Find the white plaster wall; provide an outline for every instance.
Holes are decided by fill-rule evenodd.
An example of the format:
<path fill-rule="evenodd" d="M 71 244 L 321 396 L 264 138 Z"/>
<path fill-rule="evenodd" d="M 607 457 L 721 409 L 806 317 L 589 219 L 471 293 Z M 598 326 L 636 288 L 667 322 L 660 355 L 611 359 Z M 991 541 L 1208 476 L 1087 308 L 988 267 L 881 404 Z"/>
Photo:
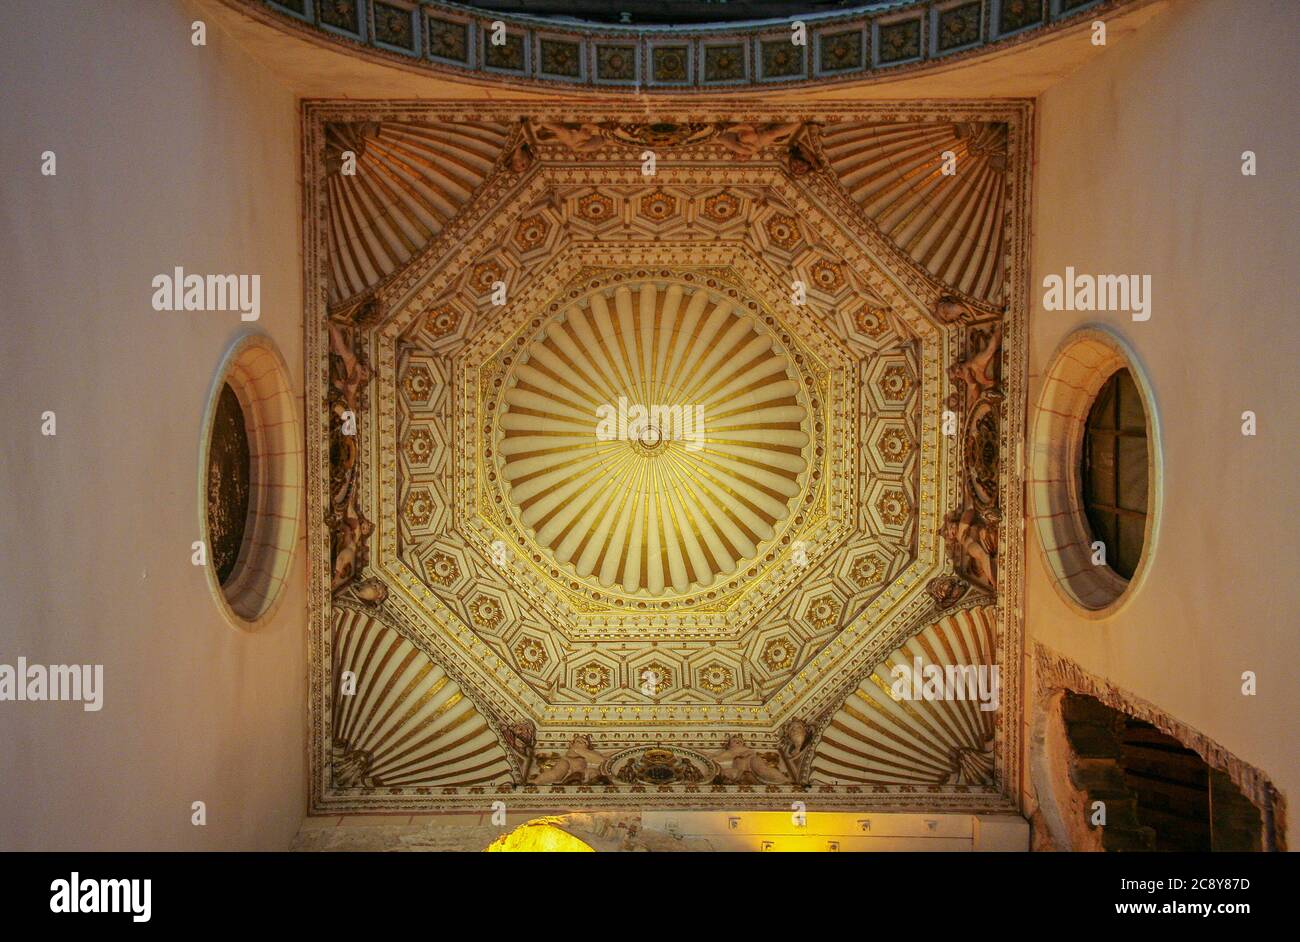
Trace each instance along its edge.
<path fill-rule="evenodd" d="M 302 373 L 300 244 L 294 96 L 223 34 L 210 28 L 204 49 L 190 45 L 190 27 L 198 9 L 179 3 L 10 1 L 0 41 L 0 246 L 1 372 L 8 433 L 0 453 L 0 598 L 0 663 L 101 663 L 105 670 L 104 709 L 92 714 L 73 703 L 0 703 L 0 849 L 287 849 L 305 813 L 305 579 L 301 540 L 282 606 L 271 624 L 256 634 L 240 633 L 223 621 L 189 552 L 198 527 L 198 434 L 215 368 L 232 341 L 250 325 L 272 336 L 284 355 L 301 408 Z M 246 326 L 235 313 L 154 313 L 149 280 L 176 265 L 200 272 L 262 275 L 262 320 Z M 40 153 L 56 151 L 58 176 L 39 175 Z M 57 411 L 57 437 L 39 435 L 40 414 Z M 207 827 L 191 826 L 191 801 L 207 802 Z"/>
<path fill-rule="evenodd" d="M 1285 0 L 1183 0 L 1039 98 L 1031 325 L 1031 406 L 1055 348 L 1072 329 L 1090 321 L 1112 326 L 1136 349 L 1152 384 L 1161 421 L 1165 468 L 1159 532 L 1145 581 L 1113 617 L 1093 621 L 1075 614 L 1057 595 L 1029 527 L 1026 632 L 1096 674 L 1157 705 L 1268 774 L 1295 807 L 1300 797 L 1300 752 L 1297 742 L 1300 690 L 1295 671 L 1300 657 L 1296 464 L 1300 409 L 1295 376 L 1300 324 L 1296 312 L 1297 185 L 1295 67 L 1300 51 L 1294 4 Z M 1151 274 L 1153 305 L 1151 320 L 1136 324 L 1128 314 L 1043 311 L 1041 280 L 1071 264 L 1078 272 Z M 1258 154 L 1258 177 L 1242 176 L 1240 154 L 1249 149 Z M 1259 437 L 1240 435 L 1242 411 L 1258 413 Z M 1259 696 L 1242 696 L 1241 674 L 1249 669 L 1258 675 Z"/>

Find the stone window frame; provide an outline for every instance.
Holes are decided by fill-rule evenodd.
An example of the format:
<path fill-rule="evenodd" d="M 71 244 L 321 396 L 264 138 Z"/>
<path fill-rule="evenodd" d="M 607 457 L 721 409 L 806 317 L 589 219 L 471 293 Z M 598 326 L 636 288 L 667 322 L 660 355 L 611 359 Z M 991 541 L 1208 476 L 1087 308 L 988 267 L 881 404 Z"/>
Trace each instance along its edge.
<path fill-rule="evenodd" d="M 1100 325 L 1086 325 L 1068 334 L 1054 353 L 1043 376 L 1030 427 L 1030 452 L 1027 473 L 1029 508 L 1039 552 L 1057 592 L 1069 607 L 1085 618 L 1100 619 L 1114 615 L 1137 594 L 1157 556 L 1161 501 L 1163 494 L 1163 457 L 1158 406 L 1148 375 L 1132 348 L 1116 331 Z M 1092 564 L 1092 531 L 1088 521 L 1082 494 L 1082 452 L 1088 415 L 1106 381 L 1120 369 L 1128 369 L 1141 397 L 1147 424 L 1148 496 L 1142 555 L 1132 578 L 1126 580 L 1111 568 Z"/>
<path fill-rule="evenodd" d="M 289 371 L 277 345 L 263 333 L 246 333 L 237 338 L 222 357 L 209 390 L 201 430 L 197 472 L 199 528 L 207 553 L 205 572 L 210 593 L 226 620 L 237 630 L 254 631 L 269 622 L 285 596 L 284 589 L 298 540 L 304 491 L 304 470 L 297 401 L 292 393 Z M 208 469 L 211 441 L 219 400 L 226 384 L 234 391 L 244 415 L 250 454 L 249 512 L 237 561 L 224 586 L 219 580 L 210 549 L 211 541 L 208 525 Z"/>

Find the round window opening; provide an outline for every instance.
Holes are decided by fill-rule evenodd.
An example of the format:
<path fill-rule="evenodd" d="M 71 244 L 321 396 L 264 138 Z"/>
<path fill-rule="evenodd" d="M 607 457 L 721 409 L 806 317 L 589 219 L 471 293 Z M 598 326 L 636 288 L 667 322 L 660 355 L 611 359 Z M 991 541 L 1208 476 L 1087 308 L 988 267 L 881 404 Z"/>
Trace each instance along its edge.
<path fill-rule="evenodd" d="M 209 587 L 225 615 L 235 626 L 250 630 L 270 618 L 282 595 L 296 541 L 302 486 L 302 471 L 296 415 L 285 363 L 270 339 L 251 334 L 238 340 L 223 360 L 209 398 L 200 455 L 201 514 Z"/>
<path fill-rule="evenodd" d="M 1039 545 L 1057 591 L 1073 606 L 1094 618 L 1110 614 L 1135 590 L 1148 564 L 1154 540 L 1161 460 L 1151 393 L 1131 351 L 1109 330 L 1087 328 L 1070 335 L 1051 363 L 1040 393 L 1032 431 L 1030 480 L 1032 503 Z"/>

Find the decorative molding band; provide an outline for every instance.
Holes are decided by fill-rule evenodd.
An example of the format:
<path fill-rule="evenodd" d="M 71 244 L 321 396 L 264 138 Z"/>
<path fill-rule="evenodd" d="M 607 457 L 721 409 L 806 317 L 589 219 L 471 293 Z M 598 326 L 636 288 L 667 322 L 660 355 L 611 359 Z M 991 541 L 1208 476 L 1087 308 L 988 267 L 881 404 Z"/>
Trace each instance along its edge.
<path fill-rule="evenodd" d="M 1035 690 L 1040 703 L 1054 690 L 1065 689 L 1094 697 L 1109 707 L 1151 724 L 1195 752 L 1212 768 L 1225 772 L 1246 797 L 1259 808 L 1264 816 L 1265 831 L 1273 837 L 1273 850 L 1286 851 L 1286 800 L 1262 771 L 1242 761 L 1217 742 L 1169 715 L 1155 705 L 1088 672 L 1071 660 L 1039 643 L 1034 643 Z"/>
<path fill-rule="evenodd" d="M 623 26 L 509 15 L 427 0 L 223 0 L 260 21 L 370 59 L 437 74 L 455 74 L 524 86 L 609 88 L 656 92 L 708 91 L 873 81 L 933 69 L 1016 46 L 1150 0 L 896 0 L 866 4 L 844 11 L 803 15 L 807 43 L 791 43 L 793 18 L 688 26 Z M 496 22 L 505 25 L 500 44 L 492 43 Z"/>

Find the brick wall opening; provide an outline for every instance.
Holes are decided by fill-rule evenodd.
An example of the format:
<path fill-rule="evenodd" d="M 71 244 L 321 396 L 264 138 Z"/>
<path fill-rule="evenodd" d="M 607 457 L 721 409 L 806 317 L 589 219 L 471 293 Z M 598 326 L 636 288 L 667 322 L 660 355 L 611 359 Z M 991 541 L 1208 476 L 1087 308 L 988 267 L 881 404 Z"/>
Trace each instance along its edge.
<path fill-rule="evenodd" d="M 1150 723 L 1111 708 L 1091 696 L 1065 690 L 1059 701 L 1060 720 L 1067 749 L 1065 775 L 1052 777 L 1077 793 L 1069 804 L 1085 812 L 1085 831 L 1074 832 L 1084 839 L 1071 841 L 1077 847 L 1115 851 L 1259 851 L 1272 846 L 1265 829 L 1266 815 L 1246 797 L 1225 772 L 1212 768 L 1193 750 Z M 1104 824 L 1098 824 L 1098 803 L 1104 807 Z"/>

